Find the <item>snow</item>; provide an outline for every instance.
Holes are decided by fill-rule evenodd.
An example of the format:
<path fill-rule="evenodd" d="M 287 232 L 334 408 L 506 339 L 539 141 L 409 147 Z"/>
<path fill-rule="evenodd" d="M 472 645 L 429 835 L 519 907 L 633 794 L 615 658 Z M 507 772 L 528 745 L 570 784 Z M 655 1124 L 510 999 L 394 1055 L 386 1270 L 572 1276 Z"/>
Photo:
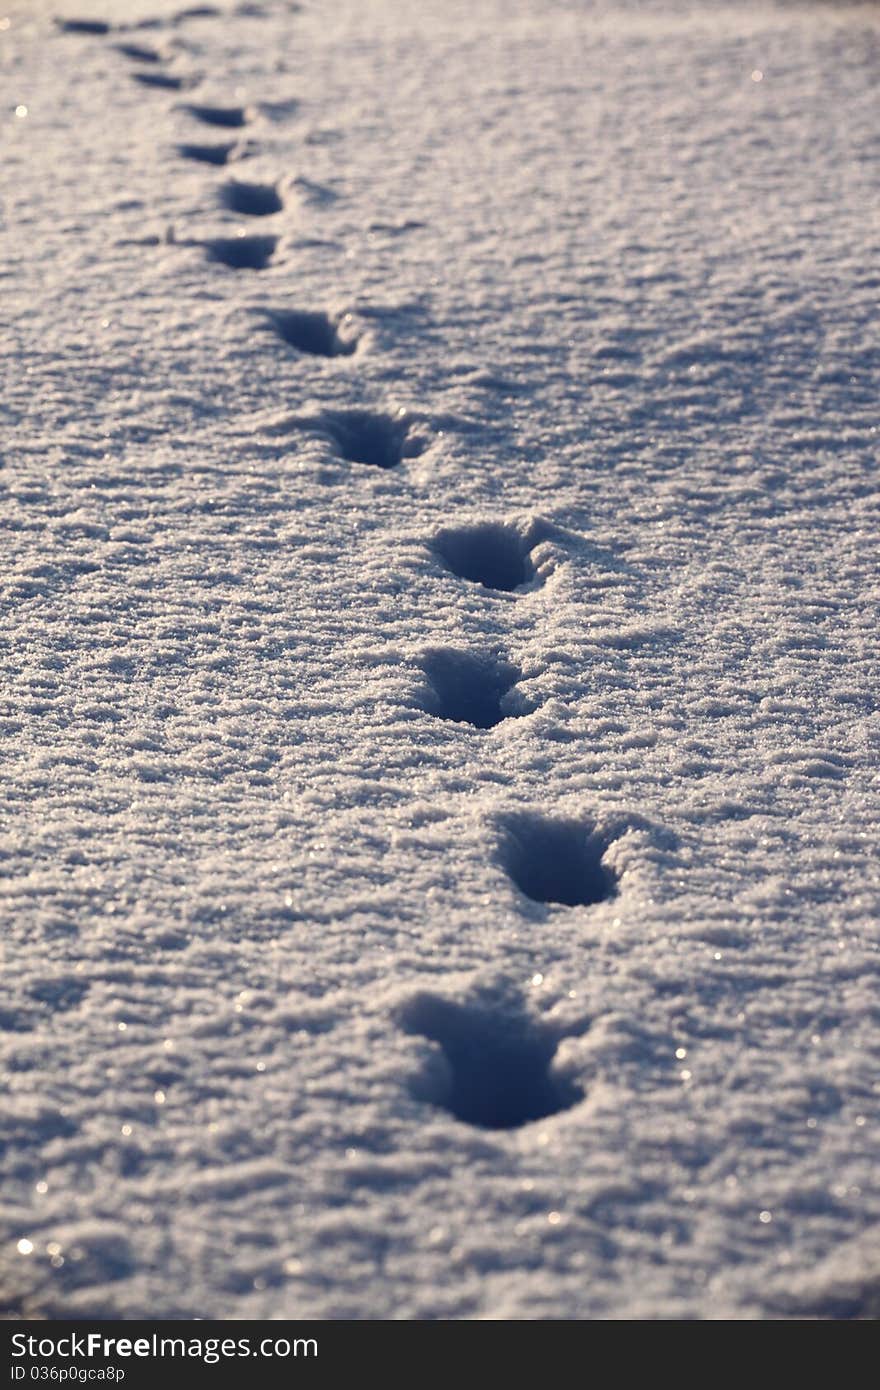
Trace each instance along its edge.
<path fill-rule="evenodd" d="M 11 0 L 0 29 L 4 146 L 2 838 L 3 999 L 2 1304 L 15 1315 L 146 1317 L 573 1318 L 863 1317 L 878 1313 L 878 676 L 877 570 L 878 10 L 870 4 L 457 0 L 224 3 L 211 18 L 164 0 Z M 63 30 L 56 16 L 111 24 L 105 35 Z"/>

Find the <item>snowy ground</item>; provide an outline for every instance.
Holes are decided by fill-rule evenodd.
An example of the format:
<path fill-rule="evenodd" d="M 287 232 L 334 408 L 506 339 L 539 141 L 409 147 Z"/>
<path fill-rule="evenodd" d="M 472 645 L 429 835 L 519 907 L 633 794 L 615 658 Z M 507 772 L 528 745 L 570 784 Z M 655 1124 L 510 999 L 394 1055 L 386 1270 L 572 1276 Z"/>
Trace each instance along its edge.
<path fill-rule="evenodd" d="M 2 782 L 3 1306 L 15 1315 L 467 1318 L 868 1316 L 880 1309 L 878 1142 L 878 705 L 877 448 L 880 7 L 872 5 L 502 0 L 273 0 L 180 19 L 182 0 L 12 0 L 0 24 L 3 141 Z M 101 36 L 59 30 L 57 16 L 156 24 Z"/>

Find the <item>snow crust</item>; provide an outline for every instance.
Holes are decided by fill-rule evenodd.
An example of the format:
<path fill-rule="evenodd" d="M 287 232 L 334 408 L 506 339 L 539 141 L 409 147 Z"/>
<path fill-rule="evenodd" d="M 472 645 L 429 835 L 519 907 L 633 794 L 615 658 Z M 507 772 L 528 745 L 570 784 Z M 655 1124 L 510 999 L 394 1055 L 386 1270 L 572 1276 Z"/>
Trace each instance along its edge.
<path fill-rule="evenodd" d="M 4 651 L 0 868 L 3 968 L 2 1302 L 12 1315 L 387 1318 L 864 1317 L 878 1314 L 878 530 L 878 11 L 876 5 L 448 0 L 232 5 L 188 19 L 166 0 L 13 2 L 1 34 L 4 154 L 2 564 Z M 108 22 L 105 36 L 64 29 L 56 18 Z"/>

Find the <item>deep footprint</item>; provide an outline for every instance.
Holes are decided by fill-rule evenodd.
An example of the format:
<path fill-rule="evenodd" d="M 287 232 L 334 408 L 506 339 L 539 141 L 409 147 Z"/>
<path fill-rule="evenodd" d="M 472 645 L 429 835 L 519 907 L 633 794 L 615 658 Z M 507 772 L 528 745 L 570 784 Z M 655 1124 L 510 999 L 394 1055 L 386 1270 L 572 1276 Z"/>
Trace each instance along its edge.
<path fill-rule="evenodd" d="M 328 411 L 315 423 L 331 440 L 339 456 L 350 462 L 388 469 L 396 467 L 404 457 L 416 456 L 422 450 L 418 442 L 407 438 L 409 423 L 404 417 L 388 415 L 361 410 L 333 412 Z"/>
<path fill-rule="evenodd" d="M 353 354 L 357 346 L 357 338 L 344 338 L 340 336 L 338 321 L 321 312 L 269 311 L 267 317 L 277 333 L 287 344 L 300 352 L 327 357 L 333 357 Z"/>
<path fill-rule="evenodd" d="M 121 43 L 116 45 L 117 51 L 124 56 L 136 62 L 155 64 L 163 62 L 163 56 L 155 49 L 128 43 Z"/>
<path fill-rule="evenodd" d="M 433 547 L 447 568 L 458 577 L 494 590 L 512 591 L 531 581 L 535 574 L 527 543 L 514 528 L 498 523 L 485 523 L 470 527 L 440 530 L 434 538 Z"/>
<path fill-rule="evenodd" d="M 502 861 L 511 879 L 524 895 L 539 903 L 573 906 L 591 906 L 613 898 L 617 891 L 617 877 L 603 860 L 609 845 L 590 824 L 523 814 L 507 818 L 504 823 Z"/>
<path fill-rule="evenodd" d="M 197 6 L 184 9 L 172 16 L 171 22 L 175 25 L 197 19 L 212 19 L 221 17 L 222 11 L 213 6 Z"/>
<path fill-rule="evenodd" d="M 196 161 L 216 166 L 225 166 L 236 147 L 234 143 L 214 145 L 183 144 L 177 146 L 177 151 L 182 157 Z"/>
<path fill-rule="evenodd" d="M 112 26 L 107 22 L 95 20 L 57 19 L 54 22 L 62 32 L 87 35 L 105 35 L 109 33 Z"/>
<path fill-rule="evenodd" d="M 239 214 L 250 216 L 267 216 L 281 211 L 283 207 L 282 201 L 274 185 L 266 185 L 233 181 L 220 190 L 220 201 L 225 207 Z"/>
<path fill-rule="evenodd" d="M 583 1099 L 583 1093 L 570 1079 L 552 1074 L 550 1066 L 558 1046 L 555 1036 L 527 1014 L 521 1000 L 479 1000 L 463 1006 L 430 994 L 422 994 L 405 1007 L 400 1021 L 407 1032 L 425 1037 L 439 1045 L 448 1066 L 449 1079 L 432 1077 L 413 1084 L 414 1095 L 443 1108 L 463 1123 L 494 1130 L 515 1128 L 566 1110 Z"/>
<path fill-rule="evenodd" d="M 246 110 L 240 107 L 217 107 L 194 105 L 190 104 L 185 109 L 197 119 L 206 124 L 227 128 L 241 128 L 247 123 L 248 118 Z"/>
<path fill-rule="evenodd" d="M 469 724 L 480 729 L 492 729 L 510 714 L 501 707 L 503 698 L 522 676 L 517 668 L 495 657 L 447 648 L 428 651 L 420 662 L 428 683 L 423 707 L 426 712 L 450 721 Z"/>
<path fill-rule="evenodd" d="M 179 91 L 192 84 L 186 79 L 159 72 L 137 72 L 131 74 L 133 80 L 143 85 L 164 90 Z"/>
<path fill-rule="evenodd" d="M 269 236 L 243 236 L 227 239 L 216 239 L 204 244 L 209 258 L 234 269 L 262 270 L 268 265 L 277 246 L 277 238 Z"/>

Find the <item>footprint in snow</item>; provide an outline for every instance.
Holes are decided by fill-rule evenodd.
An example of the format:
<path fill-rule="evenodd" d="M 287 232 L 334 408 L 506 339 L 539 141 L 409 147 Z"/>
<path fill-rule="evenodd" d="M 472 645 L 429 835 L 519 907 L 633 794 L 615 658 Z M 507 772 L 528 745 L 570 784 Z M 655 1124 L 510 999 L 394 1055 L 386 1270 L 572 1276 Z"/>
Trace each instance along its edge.
<path fill-rule="evenodd" d="M 223 206 L 238 214 L 262 217 L 280 212 L 283 208 L 283 202 L 274 185 L 231 181 L 220 190 L 219 197 Z"/>
<path fill-rule="evenodd" d="M 165 73 L 148 71 L 131 73 L 132 79 L 142 85 L 172 91 L 180 91 L 195 85 L 197 79 L 180 77 Z"/>
<path fill-rule="evenodd" d="M 514 1129 L 563 1111 L 583 1100 L 583 1093 L 571 1078 L 554 1071 L 551 1065 L 560 1041 L 556 1031 L 530 1016 L 521 997 L 511 995 L 485 996 L 460 1004 L 426 992 L 409 1001 L 399 1013 L 399 1021 L 405 1032 L 425 1038 L 439 1046 L 440 1054 L 410 1086 L 415 1098 L 441 1107 L 461 1122 L 490 1130 Z"/>
<path fill-rule="evenodd" d="M 158 64 L 165 61 L 164 56 L 156 49 L 129 43 L 120 43 L 115 46 L 117 51 L 124 56 L 135 62 L 149 64 Z"/>
<path fill-rule="evenodd" d="M 181 144 L 177 146 L 177 152 L 184 158 L 216 166 L 225 166 L 237 147 L 235 142 L 224 144 L 211 145 L 189 144 Z"/>
<path fill-rule="evenodd" d="M 190 104 L 185 109 L 195 118 L 205 124 L 226 128 L 241 128 L 248 123 L 249 117 L 246 108 L 240 107 L 219 107 Z"/>
<path fill-rule="evenodd" d="M 176 25 L 199 19 L 213 19 L 222 17 L 222 11 L 213 6 L 193 6 L 179 11 L 171 17 L 171 23 Z"/>
<path fill-rule="evenodd" d="M 445 528 L 437 533 L 433 541 L 433 548 L 447 569 L 458 577 L 492 590 L 511 592 L 531 582 L 536 577 L 530 554 L 531 545 L 515 528 L 499 523 L 487 522 L 468 527 Z"/>
<path fill-rule="evenodd" d="M 364 410 L 328 411 L 316 419 L 305 423 L 328 436 L 338 455 L 346 461 L 376 467 L 387 470 L 398 466 L 404 457 L 417 457 L 424 447 L 422 441 L 409 436 L 410 421 L 402 412 L 394 415 Z"/>
<path fill-rule="evenodd" d="M 525 896 L 538 903 L 571 906 L 592 906 L 617 896 L 618 877 L 605 858 L 612 842 L 589 823 L 527 814 L 515 814 L 502 820 L 501 861 L 513 883 Z"/>
<path fill-rule="evenodd" d="M 61 32 L 86 35 L 96 35 L 100 36 L 108 34 L 112 28 L 108 22 L 97 20 L 71 19 L 64 19 L 56 18 L 54 22 Z"/>
<path fill-rule="evenodd" d="M 486 730 L 493 728 L 507 718 L 523 712 L 512 710 L 505 698 L 521 678 L 522 673 L 510 663 L 494 655 L 438 647 L 424 653 L 420 664 L 426 680 L 422 706 L 425 712 L 440 718 Z"/>
<path fill-rule="evenodd" d="M 214 6 L 206 5 L 188 7 L 171 16 L 171 23 L 177 25 L 196 20 L 216 19 L 224 17 L 224 12 Z M 264 6 L 256 3 L 250 3 L 246 1 L 230 13 L 235 17 L 252 18 L 262 18 L 266 16 L 267 12 Z"/>
<path fill-rule="evenodd" d="M 204 243 L 209 259 L 216 261 L 234 269 L 263 270 L 269 263 L 277 246 L 278 238 L 271 236 L 239 236 L 231 238 L 219 238 Z"/>
<path fill-rule="evenodd" d="M 341 327 L 349 316 L 339 319 L 317 311 L 277 311 L 271 310 L 266 313 L 267 320 L 282 340 L 297 351 L 329 358 L 354 354 L 359 339 L 342 332 Z"/>

